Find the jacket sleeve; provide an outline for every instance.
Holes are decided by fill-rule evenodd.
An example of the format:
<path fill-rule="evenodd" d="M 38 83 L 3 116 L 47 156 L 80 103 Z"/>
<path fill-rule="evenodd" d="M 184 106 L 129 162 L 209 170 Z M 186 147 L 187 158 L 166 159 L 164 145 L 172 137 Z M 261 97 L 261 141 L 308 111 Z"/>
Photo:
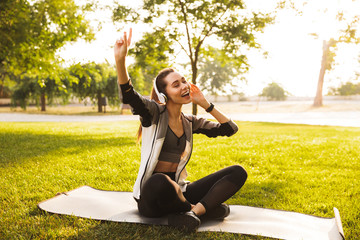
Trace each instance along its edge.
<path fill-rule="evenodd" d="M 220 124 L 221 123 L 210 121 L 204 118 L 199 118 L 195 116 L 193 116 L 193 133 L 199 133 L 204 134 L 209 137 L 225 136 L 229 136 L 228 137 L 233 135 L 238 131 L 238 127 L 235 122 L 231 120 L 228 122 Z"/>
<path fill-rule="evenodd" d="M 154 116 L 158 116 L 159 109 L 157 103 L 154 101 L 147 99 L 135 91 L 132 85 L 130 79 L 129 82 L 125 84 L 121 84 L 119 85 L 120 91 L 120 98 L 124 104 L 129 104 L 131 107 L 132 113 L 135 115 L 139 115 L 140 117 L 141 122 L 142 126 L 147 127 L 151 125 L 154 118 Z"/>

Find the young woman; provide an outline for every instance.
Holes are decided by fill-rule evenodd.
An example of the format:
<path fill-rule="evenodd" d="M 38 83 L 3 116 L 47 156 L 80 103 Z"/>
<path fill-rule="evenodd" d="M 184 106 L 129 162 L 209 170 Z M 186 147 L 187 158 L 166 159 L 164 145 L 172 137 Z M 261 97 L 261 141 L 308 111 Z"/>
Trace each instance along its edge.
<path fill-rule="evenodd" d="M 126 57 L 131 41 L 132 30 L 130 28 L 129 37 L 125 31 L 122 38 L 115 43 L 114 50 L 119 85 L 121 90 L 123 102 L 131 105 L 133 113 L 140 116 L 141 126 L 139 130 L 139 138 L 142 134 L 141 162 L 138 176 L 133 189 L 133 195 L 138 204 L 138 210 L 144 217 L 158 217 L 168 215 L 168 225 L 191 231 L 196 230 L 203 219 L 223 219 L 229 215 L 230 209 L 224 202 L 236 193 L 246 181 L 247 173 L 241 166 L 236 165 L 228 167 L 203 178 L 192 183 L 185 181 L 187 174 L 185 167 L 189 160 L 192 152 L 193 134 L 198 133 L 204 134 L 209 137 L 230 136 L 236 133 L 238 129 L 236 124 L 218 110 L 213 104 L 208 102 L 196 85 L 187 82 L 183 76 L 171 68 L 162 70 L 155 79 L 150 101 L 133 90 L 126 68 Z M 195 103 L 211 114 L 218 122 L 211 121 L 191 115 L 182 114 L 182 104 Z"/>

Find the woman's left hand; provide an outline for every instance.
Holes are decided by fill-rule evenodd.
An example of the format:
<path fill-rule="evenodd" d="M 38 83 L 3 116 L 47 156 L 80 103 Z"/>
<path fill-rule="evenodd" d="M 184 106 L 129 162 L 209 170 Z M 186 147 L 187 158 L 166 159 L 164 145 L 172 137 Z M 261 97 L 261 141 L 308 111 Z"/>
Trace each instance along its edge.
<path fill-rule="evenodd" d="M 205 109 L 209 107 L 210 105 L 210 104 L 206 99 L 200 89 L 195 85 L 191 83 L 189 83 L 190 85 L 190 96 L 193 103 L 198 105 L 204 108 Z"/>

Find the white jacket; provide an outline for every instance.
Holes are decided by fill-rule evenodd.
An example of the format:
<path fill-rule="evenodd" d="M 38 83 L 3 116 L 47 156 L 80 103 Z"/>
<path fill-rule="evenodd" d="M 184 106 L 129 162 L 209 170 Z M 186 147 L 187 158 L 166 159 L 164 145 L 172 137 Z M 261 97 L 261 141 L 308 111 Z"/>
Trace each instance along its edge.
<path fill-rule="evenodd" d="M 136 200 L 140 199 L 140 193 L 143 186 L 147 179 L 152 176 L 154 170 L 158 162 L 158 157 L 159 157 L 168 127 L 169 116 L 165 105 L 159 104 L 152 100 L 147 99 L 143 97 L 134 90 L 130 83 L 128 83 L 120 86 L 122 94 L 123 102 L 129 104 L 132 108 L 133 115 L 134 114 L 140 115 L 140 119 L 142 126 L 142 136 L 141 159 L 139 171 L 133 190 L 133 195 Z M 179 185 L 182 191 L 185 192 L 187 184 L 186 177 L 187 177 L 186 166 L 191 156 L 193 143 L 193 133 L 201 133 L 206 135 L 209 137 L 226 136 L 230 136 L 236 133 L 238 129 L 237 125 L 232 121 L 222 124 L 211 121 L 192 115 L 188 115 L 182 114 L 181 116 L 186 138 L 186 144 L 185 149 L 181 157 L 175 176 L 175 180 Z"/>

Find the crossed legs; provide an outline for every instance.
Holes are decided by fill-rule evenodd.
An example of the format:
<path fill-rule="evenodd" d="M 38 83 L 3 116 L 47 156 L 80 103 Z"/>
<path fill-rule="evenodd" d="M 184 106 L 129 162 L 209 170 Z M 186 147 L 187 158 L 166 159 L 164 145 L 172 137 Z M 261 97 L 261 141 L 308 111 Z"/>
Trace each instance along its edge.
<path fill-rule="evenodd" d="M 234 195 L 244 184 L 247 178 L 247 174 L 244 168 L 238 165 L 234 165 L 229 167 L 225 168 L 207 176 L 189 184 L 186 189 L 186 192 L 183 193 L 185 197 L 191 204 L 195 204 L 193 211 L 199 216 L 205 213 L 210 211 L 218 206 Z"/>
<path fill-rule="evenodd" d="M 176 183 L 172 181 L 169 177 L 164 174 L 158 173 L 154 174 L 144 185 L 141 194 L 141 198 L 138 203 L 139 212 L 143 215 L 149 217 L 159 217 L 167 214 L 191 210 L 191 204 L 195 205 L 192 209 L 195 214 L 199 216 L 214 209 L 231 197 L 243 186 L 247 178 L 247 173 L 240 165 L 234 165 L 223 169 L 191 183 L 187 187 L 186 192 L 182 193 Z"/>

